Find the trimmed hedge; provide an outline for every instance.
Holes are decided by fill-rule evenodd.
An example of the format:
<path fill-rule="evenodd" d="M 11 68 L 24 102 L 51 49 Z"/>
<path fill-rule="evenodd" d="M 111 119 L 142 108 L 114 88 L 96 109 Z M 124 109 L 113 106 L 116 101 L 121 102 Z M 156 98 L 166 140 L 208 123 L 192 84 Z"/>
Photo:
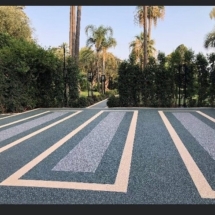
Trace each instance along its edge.
<path fill-rule="evenodd" d="M 109 108 L 114 107 L 120 107 L 119 97 L 114 96 L 116 95 L 112 95 L 108 98 L 107 103 L 107 105 Z"/>

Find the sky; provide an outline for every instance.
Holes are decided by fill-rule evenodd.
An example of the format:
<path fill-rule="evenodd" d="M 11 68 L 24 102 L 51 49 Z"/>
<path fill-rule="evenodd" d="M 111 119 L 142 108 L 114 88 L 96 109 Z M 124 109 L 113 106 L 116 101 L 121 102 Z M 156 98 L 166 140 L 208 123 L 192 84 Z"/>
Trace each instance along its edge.
<path fill-rule="evenodd" d="M 199 51 L 204 54 L 213 52 L 213 49 L 205 49 L 203 45 L 206 35 L 213 30 L 215 30 L 215 19 L 210 19 L 209 14 L 211 10 L 214 6 L 165 6 L 165 16 L 163 20 L 158 20 L 157 26 L 152 28 L 151 38 L 155 40 L 155 47 L 157 51 L 163 52 L 167 55 L 174 51 L 179 45 L 184 44 L 188 49 L 192 49 L 196 55 Z M 110 26 L 113 30 L 113 36 L 117 42 L 117 47 L 109 49 L 115 56 L 123 60 L 128 58 L 130 52 L 129 45 L 135 38 L 135 36 L 140 34 L 144 29 L 134 22 L 134 15 L 136 10 L 136 6 L 82 6 L 81 26 L 80 37 L 80 48 L 85 47 L 86 46 L 87 36 L 85 33 L 85 27 L 88 25 L 94 25 L 97 27 L 101 25 L 106 26 Z M 57 47 L 63 43 L 69 43 L 69 28 L 70 6 L 26 6 L 25 11 L 31 22 L 31 25 L 34 29 L 34 36 L 37 40 L 38 44 L 45 48 L 52 47 Z"/>

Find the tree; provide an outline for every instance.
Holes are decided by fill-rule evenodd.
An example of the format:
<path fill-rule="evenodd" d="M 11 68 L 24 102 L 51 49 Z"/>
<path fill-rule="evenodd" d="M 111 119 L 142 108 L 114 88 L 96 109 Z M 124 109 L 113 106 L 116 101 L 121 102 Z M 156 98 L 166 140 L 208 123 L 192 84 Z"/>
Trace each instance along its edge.
<path fill-rule="evenodd" d="M 63 43 L 58 47 L 51 47 L 50 50 L 51 51 L 61 60 L 63 61 L 64 57 L 64 46 L 66 51 L 65 54 L 67 58 L 69 55 L 69 47 L 67 43 Z"/>
<path fill-rule="evenodd" d="M 206 38 L 204 42 L 204 47 L 207 48 L 214 48 L 215 46 L 215 31 L 213 31 L 209 33 L 206 35 Z"/>
<path fill-rule="evenodd" d="M 210 87 L 209 88 L 209 101 L 212 107 L 215 107 L 215 53 L 210 53 L 208 56 L 208 61 L 210 66 L 209 69 L 210 69 L 209 78 Z"/>
<path fill-rule="evenodd" d="M 207 34 L 204 42 L 204 47 L 208 49 L 209 48 L 214 48 L 215 46 L 215 30 L 213 30 L 213 31 Z M 212 19 L 214 18 L 215 20 L 215 7 L 214 7 L 209 14 L 210 18 Z"/>
<path fill-rule="evenodd" d="M 32 38 L 33 28 L 31 28 L 29 19 L 24 11 L 24 7 L 22 6 L 0 6 L 0 32 L 3 33 L 7 33 L 12 36 L 16 38 L 20 38 L 28 40 L 32 40 Z"/>
<path fill-rule="evenodd" d="M 163 19 L 165 15 L 165 7 L 163 6 L 148 6 L 147 14 L 148 22 L 148 31 L 149 41 L 151 38 L 151 32 L 152 24 L 153 22 L 154 26 L 157 26 L 157 23 L 158 19 Z M 135 18 L 135 22 L 139 24 L 142 27 L 144 20 L 144 14 L 143 7 L 141 6 L 137 6 L 136 11 Z"/>
<path fill-rule="evenodd" d="M 147 48 L 147 6 L 143 6 L 144 14 L 144 23 L 143 21 L 144 25 L 143 23 L 144 27 L 143 25 L 144 31 L 144 45 L 143 49 L 144 57 L 144 69 L 147 63 L 147 50 L 146 52 Z"/>
<path fill-rule="evenodd" d="M 93 25 L 89 25 L 85 27 L 85 32 L 88 37 L 86 44 L 87 47 L 91 47 L 94 46 L 96 51 L 97 57 L 97 73 L 98 89 L 99 92 L 99 56 L 101 53 L 103 49 L 107 44 L 108 38 L 111 38 L 113 34 L 113 29 L 110 27 L 109 26 L 105 27 L 102 25 L 98 27 L 97 27 Z"/>
<path fill-rule="evenodd" d="M 115 47 L 117 44 L 116 40 L 114 38 L 110 37 L 109 38 L 105 38 L 105 39 L 102 44 L 102 51 L 103 61 L 103 65 L 102 63 L 103 67 L 102 74 L 105 75 L 105 61 L 107 50 L 112 47 Z"/>
<path fill-rule="evenodd" d="M 198 106 L 200 106 L 200 107 L 205 105 L 206 100 L 208 96 L 209 86 L 209 81 L 208 83 L 209 77 L 209 72 L 207 68 L 208 64 L 208 62 L 206 58 L 202 53 L 198 53 L 196 56 L 196 64 L 198 73 L 197 78 L 198 76 Z"/>
<path fill-rule="evenodd" d="M 144 45 L 144 35 L 142 31 L 140 34 L 141 35 L 136 35 L 135 38 L 135 40 L 130 43 L 131 53 L 134 54 L 135 59 L 135 63 L 140 64 L 142 67 L 143 65 L 142 61 L 143 57 L 143 48 L 142 48 Z M 154 40 L 150 40 L 149 42 L 149 36 L 147 42 L 148 46 L 147 47 L 147 51 L 148 57 L 155 57 L 154 55 L 156 51 L 155 47 L 154 46 L 155 43 Z"/>
<path fill-rule="evenodd" d="M 209 14 L 209 15 L 211 19 L 215 18 L 215 7 L 213 7 L 210 13 Z"/>
<path fill-rule="evenodd" d="M 77 20 L 76 29 L 76 33 L 75 48 L 75 56 L 77 63 L 79 58 L 79 54 L 80 38 L 80 31 L 81 15 L 81 6 L 77 6 Z"/>
<path fill-rule="evenodd" d="M 69 38 L 69 48 L 71 56 L 74 57 L 75 55 L 75 48 L 76 32 L 76 6 L 70 6 L 70 23 Z"/>

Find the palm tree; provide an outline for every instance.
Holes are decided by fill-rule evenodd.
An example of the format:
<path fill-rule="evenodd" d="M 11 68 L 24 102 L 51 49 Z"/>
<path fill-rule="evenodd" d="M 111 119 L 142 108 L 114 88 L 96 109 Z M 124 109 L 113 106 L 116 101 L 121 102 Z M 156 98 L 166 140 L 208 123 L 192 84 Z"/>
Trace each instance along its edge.
<path fill-rule="evenodd" d="M 69 25 L 70 23 L 69 28 L 69 52 L 71 56 L 72 54 L 72 6 L 70 6 L 70 20 Z"/>
<path fill-rule="evenodd" d="M 106 39 L 105 39 L 102 44 L 102 51 L 103 63 L 103 67 L 102 74 L 106 75 L 105 74 L 105 63 L 107 50 L 112 47 L 115 47 L 117 44 L 116 40 L 114 38 L 110 37 Z"/>
<path fill-rule="evenodd" d="M 117 44 L 116 40 L 114 38 L 110 37 L 106 38 L 103 42 L 102 47 L 103 45 L 102 50 L 102 62 L 103 60 L 102 65 L 102 74 L 105 75 L 106 75 L 105 72 L 105 63 L 107 50 L 112 47 L 115 47 Z M 103 84 L 105 85 L 104 87 L 107 85 Z M 104 88 L 103 91 L 105 90 Z"/>
<path fill-rule="evenodd" d="M 206 38 L 204 42 L 204 47 L 207 48 L 211 47 L 215 47 L 215 31 L 213 31 L 209 33 L 206 35 Z"/>
<path fill-rule="evenodd" d="M 96 51 L 97 57 L 97 74 L 98 88 L 98 92 L 99 90 L 99 56 L 101 53 L 108 40 L 107 38 L 112 37 L 113 33 L 113 29 L 110 27 L 105 27 L 102 25 L 97 28 L 96 26 L 92 25 L 87 25 L 85 29 L 86 34 L 88 37 L 86 44 L 87 47 L 91 47 L 94 46 Z"/>
<path fill-rule="evenodd" d="M 209 14 L 209 15 L 211 19 L 215 18 L 215 7 L 213 7 L 210 13 Z"/>
<path fill-rule="evenodd" d="M 70 6 L 70 24 L 69 39 L 69 47 L 71 56 L 74 57 L 75 55 L 75 47 L 76 31 L 76 6 Z"/>
<path fill-rule="evenodd" d="M 148 31 L 149 41 L 151 38 L 151 32 L 152 24 L 153 22 L 154 26 L 157 26 L 157 23 L 158 19 L 163 19 L 165 15 L 165 7 L 163 6 L 148 6 L 147 14 L 148 24 Z M 137 9 L 137 11 L 134 18 L 135 18 L 135 22 L 139 24 L 141 27 L 144 23 L 144 17 L 143 6 L 137 6 L 136 11 Z"/>
<path fill-rule="evenodd" d="M 144 44 L 143 48 L 144 57 L 144 64 L 143 68 L 144 66 L 144 69 L 147 63 L 147 51 L 144 51 L 145 50 L 147 50 L 147 6 L 143 6 L 144 16 L 144 23 L 143 21 L 144 25 L 143 23 L 144 31 Z"/>
<path fill-rule="evenodd" d="M 131 42 L 129 47 L 131 48 L 131 53 L 133 53 L 135 57 L 136 61 L 135 63 L 140 64 L 142 66 L 143 66 L 143 62 L 142 61 L 144 53 L 145 52 L 142 47 L 143 47 L 144 43 L 144 35 L 142 31 L 140 34 L 141 35 L 136 35 L 135 38 L 135 40 Z M 148 57 L 154 57 L 156 50 L 154 46 L 156 41 L 152 40 L 149 41 L 149 37 L 148 36 L 147 45 L 147 53 Z"/>
<path fill-rule="evenodd" d="M 81 14 L 81 6 L 77 6 L 77 17 L 76 32 L 75 47 L 75 56 L 77 63 L 79 58 L 79 54 L 80 38 L 80 30 Z"/>

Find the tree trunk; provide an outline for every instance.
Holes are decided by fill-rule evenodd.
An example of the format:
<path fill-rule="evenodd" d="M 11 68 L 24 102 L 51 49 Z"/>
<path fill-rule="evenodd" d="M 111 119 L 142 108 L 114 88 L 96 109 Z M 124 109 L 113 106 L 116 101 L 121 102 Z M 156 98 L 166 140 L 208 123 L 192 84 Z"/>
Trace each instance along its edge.
<path fill-rule="evenodd" d="M 76 31 L 76 35 L 75 48 L 75 52 L 76 62 L 78 62 L 79 58 L 79 54 L 80 38 L 80 31 L 81 15 L 81 6 L 77 6 L 77 20 Z"/>
<path fill-rule="evenodd" d="M 97 91 L 100 92 L 100 85 L 99 81 L 100 83 L 99 76 L 99 54 L 97 51 L 97 66 L 96 64 L 97 68 L 97 83 L 98 83 L 97 87 Z"/>
<path fill-rule="evenodd" d="M 75 14 L 76 10 L 76 6 L 72 6 L 72 57 L 76 56 L 75 55 L 75 46 L 76 32 L 76 12 Z"/>
<path fill-rule="evenodd" d="M 103 60 L 102 64 L 103 62 L 102 67 L 102 74 L 105 75 L 105 52 L 103 49 Z M 106 81 L 102 82 L 102 94 L 105 90 L 105 82 Z"/>
<path fill-rule="evenodd" d="M 144 25 L 143 28 L 144 26 L 144 51 L 143 49 L 144 53 L 144 69 L 147 63 L 147 6 L 143 6 L 144 16 L 144 23 L 143 21 Z"/>
<path fill-rule="evenodd" d="M 148 9 L 148 15 L 149 13 L 148 18 L 149 23 L 148 30 L 148 39 L 149 37 L 148 41 L 150 41 L 151 35 L 151 30 L 152 22 L 152 18 L 153 6 L 149 6 Z"/>
<path fill-rule="evenodd" d="M 70 6 L 70 18 L 69 33 L 69 54 L 72 55 L 72 6 Z"/>
<path fill-rule="evenodd" d="M 151 16 L 149 20 L 148 33 L 148 41 L 152 40 L 151 39 L 151 29 L 152 21 Z"/>

